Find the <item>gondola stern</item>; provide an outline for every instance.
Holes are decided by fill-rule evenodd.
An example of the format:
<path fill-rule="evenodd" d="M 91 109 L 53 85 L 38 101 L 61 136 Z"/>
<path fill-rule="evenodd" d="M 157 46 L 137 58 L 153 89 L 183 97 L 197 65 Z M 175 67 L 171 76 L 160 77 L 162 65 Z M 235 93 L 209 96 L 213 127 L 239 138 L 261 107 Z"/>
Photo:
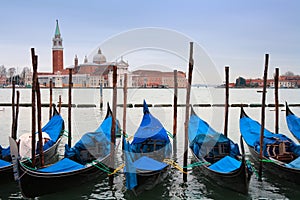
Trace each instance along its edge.
<path fill-rule="evenodd" d="M 193 106 L 191 106 L 191 111 L 190 116 L 195 115 L 197 114 L 195 112 Z"/>
<path fill-rule="evenodd" d="M 109 102 L 107 102 L 107 111 L 105 119 L 106 119 L 112 116 L 112 111 L 110 107 Z"/>
<path fill-rule="evenodd" d="M 13 167 L 13 172 L 15 181 L 19 181 L 19 167 L 18 169 L 19 164 L 20 156 L 19 157 L 18 145 L 16 141 L 17 140 L 15 140 L 11 137 L 9 137 L 9 140 L 11 155 Z"/>
<path fill-rule="evenodd" d="M 57 109 L 54 103 L 52 106 L 53 107 L 53 111 L 52 116 L 59 115 L 60 115 L 60 114 Z"/>
<path fill-rule="evenodd" d="M 143 113 L 146 114 L 150 114 L 150 112 L 147 104 L 144 98 L 143 105 Z"/>
<path fill-rule="evenodd" d="M 240 118 L 247 117 L 249 117 L 244 110 L 243 106 L 241 106 Z"/>
<path fill-rule="evenodd" d="M 287 102 L 285 102 L 286 110 L 286 116 L 293 115 L 295 114 L 290 110 L 290 109 Z"/>

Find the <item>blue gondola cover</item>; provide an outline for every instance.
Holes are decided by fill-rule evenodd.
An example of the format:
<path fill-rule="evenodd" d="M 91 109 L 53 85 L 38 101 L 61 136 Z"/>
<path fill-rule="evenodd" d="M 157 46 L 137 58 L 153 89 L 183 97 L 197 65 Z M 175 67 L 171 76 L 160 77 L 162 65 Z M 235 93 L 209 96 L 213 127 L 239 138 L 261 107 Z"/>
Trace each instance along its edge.
<path fill-rule="evenodd" d="M 0 167 L 3 167 L 11 165 L 11 163 L 9 162 L 3 161 L 5 160 L 0 159 Z"/>
<path fill-rule="evenodd" d="M 300 140 L 300 118 L 295 115 L 290 115 L 286 116 L 286 118 L 287 124 L 289 129 L 295 137 L 299 140 Z"/>
<path fill-rule="evenodd" d="M 241 166 L 241 162 L 235 159 L 230 156 L 226 156 L 213 164 L 209 166 L 210 169 L 221 173 L 228 173 L 233 171 L 237 169 Z"/>
<path fill-rule="evenodd" d="M 48 167 L 37 170 L 40 172 L 53 173 L 57 173 L 68 172 L 84 168 L 84 165 L 82 165 L 78 163 L 67 158 L 65 158 Z"/>
<path fill-rule="evenodd" d="M 295 168 L 299 169 L 300 167 L 300 157 L 298 157 L 298 158 L 287 164 L 285 164 L 286 166 L 291 168 Z"/>
<path fill-rule="evenodd" d="M 63 124 L 63 120 L 61 116 L 59 115 L 54 115 L 46 125 L 42 128 L 42 132 L 45 132 L 50 136 L 51 140 L 55 142 L 59 137 L 60 136 Z"/>
<path fill-rule="evenodd" d="M 188 136 L 190 144 L 190 146 L 193 150 L 194 154 L 198 156 L 205 156 L 206 152 L 205 148 L 201 148 L 203 144 L 204 145 L 212 148 L 215 144 L 220 143 L 228 143 L 228 144 L 230 148 L 230 155 L 234 157 L 235 156 L 240 155 L 239 149 L 237 144 L 233 143 L 230 139 L 226 137 L 222 134 L 216 131 L 212 128 L 210 127 L 208 123 L 203 120 L 195 114 L 192 114 L 190 117 L 188 129 Z"/>
<path fill-rule="evenodd" d="M 170 143 L 167 133 L 165 129 L 158 119 L 156 118 L 149 112 L 148 107 L 145 101 L 144 102 L 144 115 L 141 123 L 139 127 L 134 136 L 134 138 L 131 144 L 132 145 L 136 144 L 141 143 L 148 139 L 161 140 L 166 141 L 166 143 Z"/>
<path fill-rule="evenodd" d="M 137 180 L 136 169 L 134 165 L 133 164 L 133 157 L 132 153 L 130 149 L 130 145 L 129 142 L 126 141 L 125 138 L 123 138 L 124 142 L 125 160 L 125 166 L 126 184 L 126 188 L 130 190 L 132 190 L 136 185 L 137 187 Z"/>
<path fill-rule="evenodd" d="M 137 169 L 151 171 L 156 171 L 164 169 L 167 165 L 166 163 L 157 161 L 153 159 L 146 156 L 144 156 L 140 158 L 133 163 L 134 167 Z"/>
<path fill-rule="evenodd" d="M 86 160 L 85 160 L 81 157 L 80 152 L 83 150 L 87 150 L 93 156 L 98 159 L 107 156 L 110 152 L 110 142 L 111 144 L 110 138 L 112 122 L 112 118 L 110 115 L 109 117 L 105 119 L 97 129 L 96 132 L 91 132 L 84 134 L 78 142 L 71 148 L 68 147 L 68 145 L 65 145 L 65 157 L 67 158 L 71 158 L 75 156 L 80 163 L 82 164 L 86 164 Z"/>
<path fill-rule="evenodd" d="M 10 155 L 10 147 L 4 148 L 0 145 L 0 158 L 3 158 Z"/>

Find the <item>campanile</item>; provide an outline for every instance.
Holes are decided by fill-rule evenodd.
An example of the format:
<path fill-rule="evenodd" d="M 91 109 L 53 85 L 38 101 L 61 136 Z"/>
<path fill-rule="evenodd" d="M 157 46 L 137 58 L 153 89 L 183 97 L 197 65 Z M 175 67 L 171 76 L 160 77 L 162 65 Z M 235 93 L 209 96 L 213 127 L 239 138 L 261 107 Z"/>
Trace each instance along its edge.
<path fill-rule="evenodd" d="M 64 68 L 63 63 L 63 51 L 62 40 L 58 23 L 58 20 L 56 20 L 56 26 L 55 33 L 54 37 L 52 41 L 53 41 L 52 52 L 52 62 L 53 64 L 52 69 L 52 73 L 55 74 L 59 71 L 62 72 Z"/>

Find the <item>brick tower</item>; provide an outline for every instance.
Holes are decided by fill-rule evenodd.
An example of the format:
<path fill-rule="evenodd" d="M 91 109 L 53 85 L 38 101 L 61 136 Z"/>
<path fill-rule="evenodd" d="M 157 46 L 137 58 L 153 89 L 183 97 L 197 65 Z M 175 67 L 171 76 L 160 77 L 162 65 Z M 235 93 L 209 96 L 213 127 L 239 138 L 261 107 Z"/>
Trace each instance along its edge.
<path fill-rule="evenodd" d="M 58 21 L 57 19 L 56 21 L 56 27 L 55 34 L 53 40 L 52 54 L 53 64 L 52 73 L 55 74 L 59 71 L 62 72 L 63 72 L 64 67 L 63 64 L 63 51 L 62 40 L 59 28 Z"/>

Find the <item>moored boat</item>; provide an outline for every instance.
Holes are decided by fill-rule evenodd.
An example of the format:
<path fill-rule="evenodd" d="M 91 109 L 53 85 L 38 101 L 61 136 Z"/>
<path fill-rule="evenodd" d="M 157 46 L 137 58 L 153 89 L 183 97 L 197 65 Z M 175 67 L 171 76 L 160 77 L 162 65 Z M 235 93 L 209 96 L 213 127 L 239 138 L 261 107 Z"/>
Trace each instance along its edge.
<path fill-rule="evenodd" d="M 143 109 L 143 118 L 139 127 L 135 134 L 133 139 L 131 143 L 125 141 L 125 157 L 126 161 L 125 163 L 126 185 L 127 189 L 133 191 L 137 196 L 141 193 L 146 190 L 150 190 L 165 179 L 168 173 L 168 169 L 171 167 L 163 160 L 171 158 L 172 150 L 171 144 L 168 136 L 167 132 L 159 120 L 157 119 L 151 114 L 145 101 L 144 100 Z"/>
<path fill-rule="evenodd" d="M 300 146 L 295 143 L 289 138 L 282 134 L 275 134 L 264 128 L 263 149 L 263 153 L 262 157 L 263 165 L 263 169 L 274 175 L 274 177 L 278 177 L 297 184 L 300 184 Z M 242 136 L 244 140 L 247 144 L 252 157 L 256 164 L 260 161 L 260 133 L 261 125 L 256 121 L 250 118 L 245 112 L 243 108 L 241 108 L 240 123 L 240 131 Z"/>
<path fill-rule="evenodd" d="M 101 176 L 109 174 L 110 151 L 111 139 L 112 113 L 109 107 L 108 108 L 107 115 L 102 123 L 95 132 L 89 132 L 83 135 L 79 141 L 70 149 L 66 144 L 66 148 L 64 158 L 52 165 L 35 170 L 19 162 L 15 162 L 18 168 L 18 181 L 20 189 L 24 197 L 32 198 L 55 192 L 61 191 L 65 189 L 80 185 L 86 182 L 94 180 Z M 17 155 L 16 151 L 13 155 Z"/>
<path fill-rule="evenodd" d="M 209 124 L 196 115 L 196 114 L 192 108 L 190 119 L 189 121 L 188 134 L 190 145 L 190 149 L 194 158 L 197 163 L 196 168 L 198 168 L 201 173 L 205 175 L 206 178 L 212 182 L 217 184 L 222 187 L 244 194 L 248 193 L 249 184 L 252 173 L 250 166 L 247 165 L 245 159 L 244 154 L 241 155 L 239 149 L 238 145 L 236 144 L 223 134 L 219 133 L 212 128 L 211 128 Z"/>
<path fill-rule="evenodd" d="M 58 160 L 57 151 L 60 143 L 62 139 L 64 128 L 64 121 L 60 115 L 54 107 L 53 115 L 46 125 L 42 128 L 42 132 L 47 134 L 47 142 L 45 142 L 43 146 L 44 154 L 44 161 L 46 165 L 50 164 Z M 13 170 L 13 166 L 12 162 L 10 146 L 6 148 L 2 148 L 0 145 L 0 183 L 5 183 L 9 182 L 14 181 Z M 29 156 L 25 156 L 19 161 L 25 164 L 29 164 L 31 162 Z M 39 163 L 39 159 L 40 157 L 37 149 L 36 159 L 36 163 Z M 31 152 L 30 147 L 26 151 Z M 25 152 L 25 145 L 22 151 Z M 25 139 L 23 135 L 19 137 Z"/>

